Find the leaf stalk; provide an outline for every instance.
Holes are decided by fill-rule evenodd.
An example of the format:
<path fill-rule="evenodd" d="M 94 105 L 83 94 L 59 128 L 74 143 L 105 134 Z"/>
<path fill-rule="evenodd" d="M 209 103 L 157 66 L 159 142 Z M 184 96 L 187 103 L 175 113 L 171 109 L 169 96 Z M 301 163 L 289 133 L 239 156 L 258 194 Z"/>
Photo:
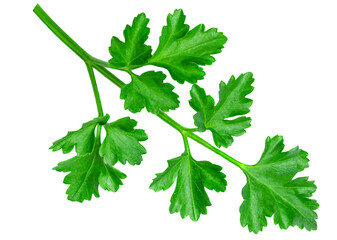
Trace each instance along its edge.
<path fill-rule="evenodd" d="M 104 115 L 102 106 L 100 96 L 98 89 L 97 84 L 94 73 L 92 66 L 89 63 L 85 62 L 89 75 L 91 82 L 94 94 L 97 107 L 99 117 L 103 117 Z"/>

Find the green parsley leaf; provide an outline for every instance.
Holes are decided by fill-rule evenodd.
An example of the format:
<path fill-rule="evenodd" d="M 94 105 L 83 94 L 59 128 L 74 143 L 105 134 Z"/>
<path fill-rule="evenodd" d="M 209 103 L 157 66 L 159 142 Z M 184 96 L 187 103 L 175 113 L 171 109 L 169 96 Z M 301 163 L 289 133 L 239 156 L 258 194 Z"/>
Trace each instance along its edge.
<path fill-rule="evenodd" d="M 260 160 L 257 164 L 250 166 L 245 165 L 242 169 L 247 177 L 247 183 L 243 188 L 242 193 L 244 200 L 240 208 L 241 217 L 240 221 L 242 226 L 248 225 L 248 230 L 256 233 L 263 230 L 261 229 L 268 224 L 266 218 L 274 215 L 274 223 L 279 225 L 280 229 L 287 229 L 288 227 L 297 225 L 301 229 L 305 228 L 308 230 L 316 230 L 317 226 L 316 220 L 318 215 L 314 212 L 319 206 L 316 200 L 309 199 L 315 191 L 316 187 L 313 181 L 308 181 L 308 177 L 293 178 L 296 174 L 309 166 L 306 152 L 296 147 L 286 152 L 283 152 L 284 146 L 282 136 L 276 136 L 272 138 L 267 137 L 264 151 Z"/>
<path fill-rule="evenodd" d="M 79 154 L 84 154 L 89 153 L 93 150 L 95 134 L 95 129 L 98 124 L 102 125 L 106 123 L 109 119 L 109 115 L 107 114 L 103 117 L 98 117 L 88 122 L 84 123 L 80 129 L 76 131 L 69 131 L 66 136 L 54 142 L 50 148 L 54 151 L 57 151 L 61 149 L 63 153 L 67 153 L 71 152 L 75 145 L 75 151 Z"/>
<path fill-rule="evenodd" d="M 103 158 L 98 154 L 99 148 L 99 144 L 97 144 L 92 152 L 88 154 L 82 155 L 78 155 L 68 160 L 61 162 L 55 167 L 53 169 L 60 172 L 70 172 L 64 179 L 64 183 L 70 185 L 66 192 L 69 200 L 74 201 L 82 202 L 85 200 L 91 200 L 92 196 L 99 197 L 98 184 L 104 189 L 110 191 L 116 192 L 119 188 L 119 186 L 123 184 L 121 180 L 122 179 L 126 178 L 126 175 L 110 165 L 104 163 Z"/>
<path fill-rule="evenodd" d="M 109 48 L 110 53 L 113 58 L 109 60 L 110 66 L 116 69 L 126 70 L 130 70 L 144 65 L 151 56 L 151 47 L 144 44 L 148 37 L 150 30 L 147 26 L 149 19 L 148 20 L 143 12 L 133 19 L 132 26 L 127 25 L 123 33 L 125 39 L 125 43 L 121 41 L 116 37 L 113 37 L 111 41 L 111 45 Z"/>
<path fill-rule="evenodd" d="M 244 134 L 246 128 L 250 127 L 251 118 L 242 116 L 234 119 L 226 120 L 229 118 L 245 114 L 249 112 L 249 108 L 252 104 L 253 100 L 246 98 L 246 95 L 252 92 L 254 88 L 251 85 L 254 80 L 252 73 L 246 73 L 240 75 L 236 80 L 233 75 L 230 79 L 227 85 L 221 81 L 220 86 L 218 103 L 214 106 L 214 100 L 210 95 L 206 95 L 205 90 L 197 85 L 193 85 L 190 92 L 191 98 L 189 102 L 191 107 L 197 112 L 194 116 L 194 122 L 200 132 L 204 132 L 206 130 L 211 130 L 215 144 L 219 147 L 223 146 L 227 147 L 231 145 L 233 141 L 233 136 L 240 136 Z"/>
<path fill-rule="evenodd" d="M 172 91 L 175 88 L 171 84 L 163 82 L 166 76 L 163 72 L 148 71 L 139 76 L 132 73 L 132 79 L 131 83 L 124 85 L 121 90 L 120 98 L 125 99 L 124 108 L 129 110 L 134 113 L 139 112 L 146 106 L 147 111 L 152 113 L 157 114 L 159 110 L 166 112 L 170 109 L 176 109 L 179 105 L 178 95 Z"/>
<path fill-rule="evenodd" d="M 132 165 L 137 165 L 141 163 L 142 159 L 142 154 L 145 154 L 146 152 L 145 148 L 138 141 L 145 141 L 148 137 L 145 132 L 141 129 L 133 129 L 138 123 L 134 120 L 130 119 L 129 117 L 125 117 L 109 124 L 104 125 L 107 133 L 105 138 L 100 149 L 100 155 L 104 158 L 104 162 L 110 165 L 115 165 L 118 161 L 125 165 L 127 161 Z"/>
<path fill-rule="evenodd" d="M 206 214 L 207 212 L 206 206 L 212 206 L 206 192 L 205 187 L 211 190 L 215 190 L 217 192 L 224 192 L 226 188 L 227 183 L 225 179 L 226 175 L 221 172 L 222 168 L 207 161 L 197 161 L 193 159 L 191 155 L 185 152 L 180 156 L 174 159 L 168 160 L 168 167 L 164 172 L 157 174 L 150 187 L 152 189 L 157 192 L 161 190 L 167 190 L 174 182 L 177 178 L 177 181 L 175 189 L 171 199 L 170 213 L 180 212 L 181 217 L 184 218 L 189 215 L 192 221 L 197 221 L 201 214 Z"/>
<path fill-rule="evenodd" d="M 149 61 L 149 64 L 165 68 L 168 70 L 173 79 L 178 81 L 179 83 L 183 83 L 186 81 L 190 83 L 194 83 L 203 78 L 206 72 L 199 66 L 210 65 L 216 60 L 210 55 L 220 53 L 227 39 L 221 32 L 217 32 L 217 29 L 213 28 L 205 31 L 205 27 L 202 23 L 189 31 L 189 25 L 185 24 L 185 16 L 182 10 L 175 10 L 172 16 L 170 13 L 167 18 L 167 25 L 163 27 L 161 36 L 159 40 L 159 45 L 153 56 Z"/>

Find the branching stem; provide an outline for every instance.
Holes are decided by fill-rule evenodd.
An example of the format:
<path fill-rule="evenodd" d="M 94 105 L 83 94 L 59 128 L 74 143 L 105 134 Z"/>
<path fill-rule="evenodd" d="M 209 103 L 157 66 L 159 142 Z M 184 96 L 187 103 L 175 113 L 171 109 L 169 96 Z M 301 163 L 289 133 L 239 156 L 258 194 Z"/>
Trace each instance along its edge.
<path fill-rule="evenodd" d="M 99 116 L 103 116 L 103 110 L 94 74 L 93 69 L 95 69 L 117 86 L 121 88 L 126 84 L 118 78 L 116 76 L 106 69 L 110 67 L 108 62 L 107 62 L 94 58 L 83 49 L 71 38 L 55 23 L 39 5 L 36 5 L 33 11 L 50 30 L 67 46 L 86 63 L 93 89 L 94 93 Z M 189 152 L 188 137 L 217 154 L 242 169 L 246 165 L 240 162 L 222 151 L 192 132 L 194 132 L 198 129 L 184 127 L 175 121 L 171 118 L 164 112 L 160 111 L 157 115 L 158 117 L 177 130 L 182 134 L 185 147 L 185 151 L 188 150 Z M 97 137 L 100 137 L 101 126 L 99 126 L 97 130 L 98 132 Z"/>

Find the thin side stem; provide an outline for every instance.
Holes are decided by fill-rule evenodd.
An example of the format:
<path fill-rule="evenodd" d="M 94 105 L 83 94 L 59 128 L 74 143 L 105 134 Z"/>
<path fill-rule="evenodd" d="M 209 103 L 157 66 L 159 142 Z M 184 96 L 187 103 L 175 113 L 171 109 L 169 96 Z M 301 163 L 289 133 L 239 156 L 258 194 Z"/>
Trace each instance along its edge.
<path fill-rule="evenodd" d="M 189 144 L 188 141 L 188 137 L 187 139 L 186 135 L 182 134 L 182 136 L 184 144 L 185 152 L 189 154 L 190 155 L 191 155 L 190 150 Z"/>
<path fill-rule="evenodd" d="M 98 116 L 103 118 L 104 114 L 98 89 L 97 84 L 94 73 L 93 68 L 89 63 L 85 62 L 89 75 L 91 82 L 94 94 L 98 112 Z M 101 140 L 101 134 L 102 126 L 100 125 L 98 125 L 96 132 L 95 144 L 100 144 Z"/>
<path fill-rule="evenodd" d="M 102 125 L 98 125 L 97 127 L 95 140 L 97 145 L 98 143 L 100 146 L 101 142 L 101 135 Z"/>
<path fill-rule="evenodd" d="M 95 77 L 94 72 L 92 67 L 89 63 L 85 62 L 88 71 L 92 86 L 94 94 L 97 107 L 99 117 L 103 117 L 104 115 L 103 110 L 99 93 L 96 80 Z"/>

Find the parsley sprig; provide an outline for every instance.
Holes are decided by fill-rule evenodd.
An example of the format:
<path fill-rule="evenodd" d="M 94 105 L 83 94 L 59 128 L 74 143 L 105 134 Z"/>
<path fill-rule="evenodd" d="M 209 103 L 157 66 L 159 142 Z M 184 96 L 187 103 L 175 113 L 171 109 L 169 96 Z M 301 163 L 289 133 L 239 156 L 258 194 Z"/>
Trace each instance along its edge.
<path fill-rule="evenodd" d="M 74 149 L 77 155 L 58 164 L 54 169 L 58 171 L 68 173 L 64 179 L 64 183 L 69 185 L 67 192 L 68 200 L 81 202 L 92 199 L 92 195 L 99 197 L 98 185 L 105 190 L 116 192 L 123 183 L 126 175 L 114 167 L 117 163 L 135 165 L 140 164 L 146 151 L 140 142 L 147 140 L 148 136 L 143 129 L 136 129 L 137 122 L 128 116 L 108 123 L 110 116 L 104 113 L 94 73 L 95 69 L 122 90 L 119 98 L 124 99 L 124 108 L 133 113 L 139 112 L 144 108 L 149 112 L 154 114 L 181 133 L 184 145 L 184 153 L 168 161 L 168 166 L 162 173 L 158 173 L 149 187 L 155 191 L 167 190 L 176 182 L 169 209 L 171 213 L 179 212 L 182 218 L 189 216 L 193 221 L 197 221 L 201 214 L 207 214 L 207 207 L 211 205 L 206 189 L 222 192 L 226 191 L 227 181 L 221 167 L 208 161 L 193 159 L 189 144 L 190 139 L 214 152 L 241 169 L 247 178 L 247 182 L 242 191 L 243 199 L 240 209 L 242 226 L 248 226 L 249 231 L 257 233 L 267 226 L 267 217 L 274 217 L 274 223 L 283 229 L 293 226 L 314 231 L 317 227 L 315 210 L 319 207 L 317 201 L 310 198 L 316 189 L 314 182 L 305 177 L 295 178 L 296 174 L 309 166 L 306 152 L 296 147 L 288 151 L 284 151 L 283 137 L 278 136 L 266 138 L 265 148 L 259 161 L 254 165 L 247 165 L 235 159 L 219 149 L 232 145 L 234 138 L 245 133 L 251 122 L 251 118 L 246 116 L 253 101 L 247 97 L 253 90 L 254 75 L 249 72 L 236 77 L 232 76 L 227 83 L 221 81 L 219 87 L 219 99 L 217 103 L 205 90 L 196 84 L 200 80 L 205 76 L 202 66 L 210 65 L 215 61 L 214 54 L 220 53 L 227 39 L 223 34 L 214 28 L 206 30 L 204 25 L 200 24 L 192 29 L 185 22 L 186 17 L 181 9 L 167 16 L 167 25 L 163 27 L 158 47 L 152 55 L 152 47 L 146 44 L 150 30 L 147 26 L 149 22 L 144 12 L 135 17 L 131 25 L 127 25 L 124 31 L 124 41 L 112 36 L 110 50 L 111 58 L 108 62 L 92 57 L 73 40 L 37 5 L 33 11 L 57 37 L 84 61 L 91 81 L 98 112 L 98 117 L 83 124 L 79 130 L 70 132 L 64 137 L 54 142 L 50 148 L 54 151 L 61 150 L 66 154 Z M 181 84 L 192 83 L 190 105 L 197 113 L 193 116 L 196 128 L 188 128 L 181 125 L 168 116 L 165 112 L 177 109 L 180 103 L 172 85 L 166 81 L 167 77 L 162 71 L 148 71 L 138 75 L 132 70 L 149 65 L 165 68 L 174 80 Z M 126 84 L 106 68 L 116 69 L 130 73 L 131 82 Z M 215 146 L 194 133 L 200 133 L 211 130 Z M 104 128 L 106 132 L 105 140 L 101 141 L 101 132 Z"/>

